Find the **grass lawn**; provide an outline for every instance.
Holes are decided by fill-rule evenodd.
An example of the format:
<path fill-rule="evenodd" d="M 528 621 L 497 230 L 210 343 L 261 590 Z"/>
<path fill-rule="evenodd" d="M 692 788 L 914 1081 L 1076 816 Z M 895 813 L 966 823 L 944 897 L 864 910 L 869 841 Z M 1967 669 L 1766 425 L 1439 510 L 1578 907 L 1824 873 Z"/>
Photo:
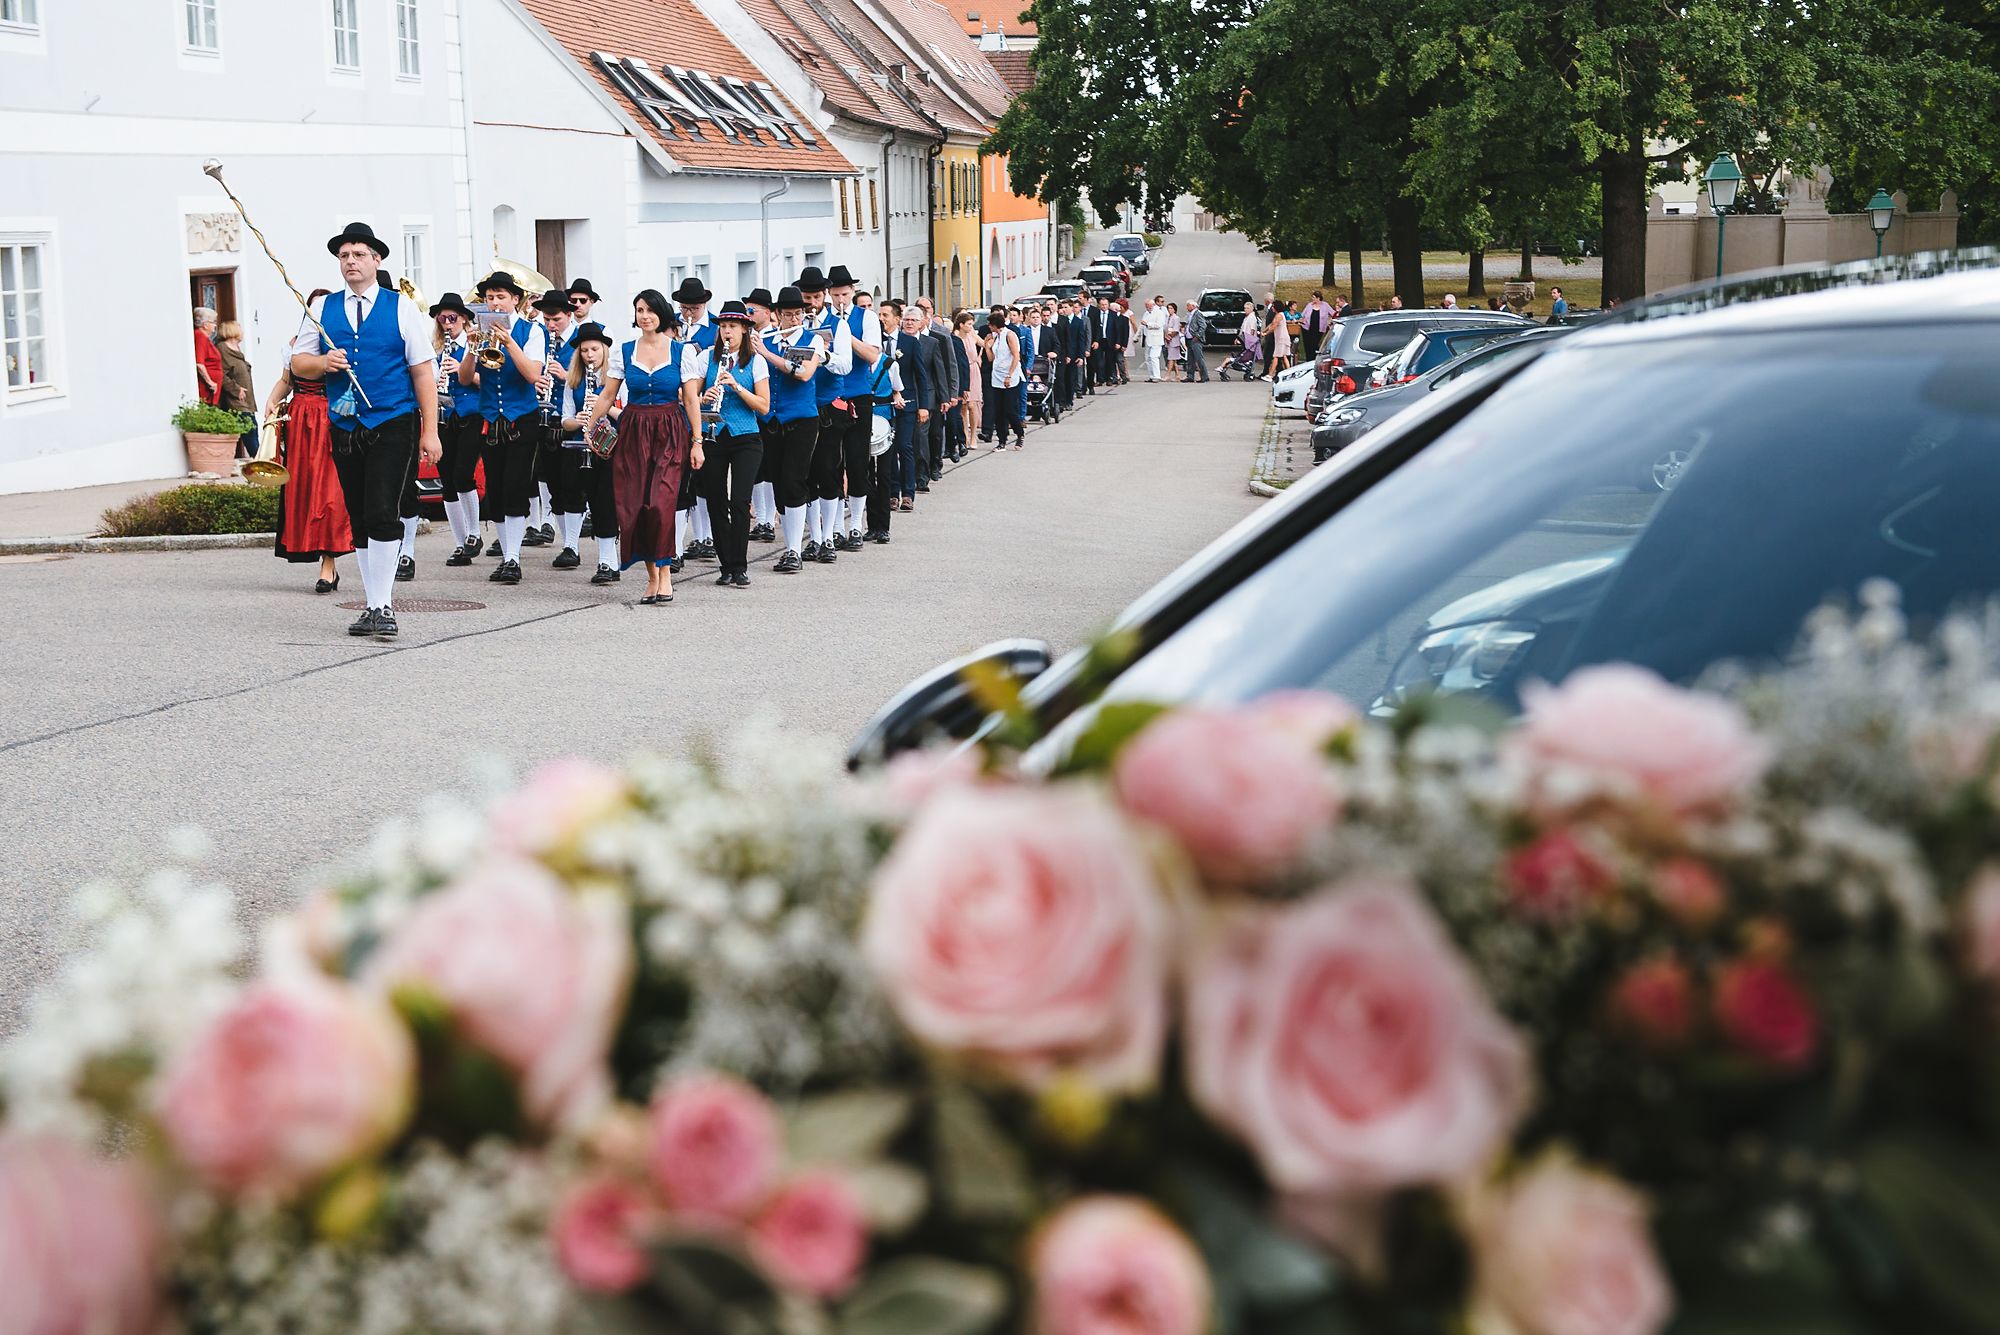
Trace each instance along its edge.
<path fill-rule="evenodd" d="M 1601 304 L 1602 282 L 1600 278 L 1567 278 L 1552 273 L 1537 276 L 1536 299 L 1527 313 L 1545 317 L 1549 313 L 1550 299 L 1548 293 L 1551 283 L 1562 286 L 1571 306 L 1580 309 L 1594 309 Z M 1467 298 L 1465 279 L 1426 279 L 1426 306 L 1438 306 L 1446 293 L 1455 293 L 1461 305 L 1484 305 L 1484 300 Z M 1317 280 L 1285 280 L 1276 284 L 1279 299 L 1307 302 L 1315 290 L 1325 290 Z M 1361 305 L 1371 309 L 1379 302 L 1385 302 L 1393 292 L 1393 283 L 1385 278 L 1367 281 Z M 1497 298 L 1504 294 L 1505 278 L 1495 276 L 1489 267 L 1486 286 L 1488 295 Z M 1344 283 L 1336 286 L 1345 291 Z"/>

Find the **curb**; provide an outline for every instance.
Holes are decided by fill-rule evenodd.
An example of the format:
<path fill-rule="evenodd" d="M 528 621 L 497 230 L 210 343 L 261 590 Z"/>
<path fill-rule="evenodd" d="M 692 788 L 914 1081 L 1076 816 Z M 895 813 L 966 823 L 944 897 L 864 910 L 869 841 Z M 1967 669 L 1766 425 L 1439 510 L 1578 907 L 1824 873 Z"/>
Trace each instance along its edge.
<path fill-rule="evenodd" d="M 169 552 L 220 549 L 268 548 L 274 545 L 277 534 L 268 531 L 260 533 L 149 536 L 145 537 L 104 537 L 81 535 L 0 539 L 0 555 L 59 553 Z M 419 533 L 429 533 L 435 529 L 428 519 L 419 524 Z"/>
<path fill-rule="evenodd" d="M 1279 433 L 1279 416 L 1275 404 L 1267 404 L 1267 411 L 1260 433 L 1247 486 L 1251 494 L 1263 497 L 1275 497 L 1285 489 L 1268 481 L 1275 469 Z"/>

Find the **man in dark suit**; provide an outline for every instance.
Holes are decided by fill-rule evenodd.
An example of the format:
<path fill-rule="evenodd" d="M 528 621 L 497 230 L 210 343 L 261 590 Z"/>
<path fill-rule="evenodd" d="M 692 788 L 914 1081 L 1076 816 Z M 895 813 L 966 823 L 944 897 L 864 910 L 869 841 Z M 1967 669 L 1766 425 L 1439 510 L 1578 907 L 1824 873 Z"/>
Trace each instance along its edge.
<path fill-rule="evenodd" d="M 895 483 L 892 494 L 902 511 L 911 511 L 922 478 L 921 490 L 928 491 L 928 425 L 935 402 L 928 365 L 933 344 L 927 336 L 925 316 L 919 308 L 911 306 L 901 309 L 901 330 L 894 336 L 897 354 L 896 371 L 902 385 L 893 399 L 893 440 L 890 455 L 895 461 L 891 475 Z M 886 533 L 889 527 L 886 517 L 879 528 Z"/>
<path fill-rule="evenodd" d="M 1063 302 L 1063 313 L 1061 317 L 1063 369 L 1059 381 L 1062 405 L 1066 411 L 1085 390 L 1084 386 L 1090 338 L 1087 322 L 1075 300 Z"/>
<path fill-rule="evenodd" d="M 1122 303 L 1110 308 L 1107 330 L 1110 348 L 1107 364 L 1108 379 L 1117 384 L 1128 383 L 1125 361 L 1127 349 L 1131 341 L 1132 323 Z"/>
<path fill-rule="evenodd" d="M 947 418 L 961 391 L 957 385 L 957 364 L 947 327 L 934 316 L 933 304 L 929 297 L 921 297 L 915 303 L 923 318 L 922 339 L 926 354 L 925 371 L 933 400 L 926 431 L 927 451 L 918 461 L 916 491 L 928 492 L 930 482 L 941 480 L 946 446 Z"/>
<path fill-rule="evenodd" d="M 1096 387 L 1109 382 L 1108 366 L 1110 357 L 1111 306 L 1109 298 L 1100 296 L 1089 312 L 1090 343 L 1088 373 L 1088 392 L 1094 394 Z"/>

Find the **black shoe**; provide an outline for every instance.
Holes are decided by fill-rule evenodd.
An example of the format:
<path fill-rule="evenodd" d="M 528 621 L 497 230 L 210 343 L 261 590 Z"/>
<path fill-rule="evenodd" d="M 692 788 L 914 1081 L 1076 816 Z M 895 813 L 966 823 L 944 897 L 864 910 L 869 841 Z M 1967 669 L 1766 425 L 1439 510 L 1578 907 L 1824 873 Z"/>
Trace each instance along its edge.
<path fill-rule="evenodd" d="M 595 574 L 591 577 L 590 583 L 594 585 L 606 585 L 620 581 L 622 573 L 606 564 L 599 564 Z"/>
<path fill-rule="evenodd" d="M 392 609 L 381 609 L 375 614 L 376 618 L 373 634 L 377 639 L 388 639 L 396 637 L 398 633 L 398 626 Z"/>
<path fill-rule="evenodd" d="M 314 591 L 318 594 L 324 594 L 337 591 L 339 586 L 339 577 L 337 573 L 333 580 L 320 579 L 316 580 Z"/>
<path fill-rule="evenodd" d="M 799 557 L 802 562 L 817 561 L 821 545 L 816 541 L 808 539 Z"/>
<path fill-rule="evenodd" d="M 714 582 L 719 586 L 728 586 L 732 584 L 734 579 L 733 572 L 725 570 L 719 573 Z"/>
<path fill-rule="evenodd" d="M 800 553 L 791 549 L 786 549 L 781 555 L 774 567 L 775 573 L 792 574 L 800 572 L 802 560 Z"/>
<path fill-rule="evenodd" d="M 462 549 L 467 559 L 478 557 L 485 549 L 483 541 L 476 533 L 464 543 Z"/>
<path fill-rule="evenodd" d="M 838 552 L 843 552 L 849 550 L 848 541 L 845 533 L 837 530 L 832 538 L 824 546 Z"/>
<path fill-rule="evenodd" d="M 891 535 L 889 530 L 880 530 L 875 533 L 871 540 L 877 544 L 885 545 L 889 543 L 891 539 Z"/>
<path fill-rule="evenodd" d="M 556 537 L 553 525 L 545 522 L 540 529 L 542 540 L 544 545 L 555 543 Z"/>
<path fill-rule="evenodd" d="M 830 542 L 821 545 L 816 558 L 819 564 L 833 564 L 837 559 L 837 551 L 834 543 Z"/>
<path fill-rule="evenodd" d="M 399 556 L 395 578 L 396 582 L 409 582 L 414 580 L 416 573 L 416 566 L 413 558 L 408 556 Z"/>
<path fill-rule="evenodd" d="M 594 523 L 591 516 L 586 512 L 581 529 L 580 536 L 586 538 L 595 537 Z"/>
<path fill-rule="evenodd" d="M 862 549 L 863 545 L 860 529 L 851 529 L 848 533 L 849 550 L 858 552 Z"/>
<path fill-rule="evenodd" d="M 471 565 L 473 553 L 464 545 L 456 547 L 445 563 L 449 567 L 465 567 Z"/>
<path fill-rule="evenodd" d="M 552 561 L 552 567 L 558 569 L 573 569 L 579 567 L 581 563 L 579 555 L 574 548 L 565 547 Z"/>
<path fill-rule="evenodd" d="M 657 595 L 644 595 L 637 600 L 639 606 L 650 606 L 655 605 L 658 600 Z"/>
<path fill-rule="evenodd" d="M 361 637 L 375 634 L 378 623 L 378 612 L 371 608 L 365 610 L 349 627 L 347 632 L 350 636 Z"/>
<path fill-rule="evenodd" d="M 518 561 L 503 559 L 489 577 L 490 581 L 511 585 L 518 585 L 522 579 L 522 570 Z"/>
<path fill-rule="evenodd" d="M 746 571 L 736 571 L 730 576 L 732 586 L 738 588 L 747 588 L 751 586 L 751 580 Z"/>
<path fill-rule="evenodd" d="M 537 547 L 543 545 L 549 540 L 543 538 L 538 527 L 529 524 L 524 530 L 521 541 L 522 548 Z"/>
<path fill-rule="evenodd" d="M 944 475 L 943 468 L 936 468 L 931 471 L 930 480 L 934 482 L 941 481 Z"/>
<path fill-rule="evenodd" d="M 683 572 L 685 567 L 685 556 L 676 556 L 670 561 L 669 566 L 670 572 L 674 574 L 679 574 Z"/>
<path fill-rule="evenodd" d="M 929 480 L 920 480 L 915 487 L 915 491 L 920 494 L 927 494 L 930 490 Z"/>

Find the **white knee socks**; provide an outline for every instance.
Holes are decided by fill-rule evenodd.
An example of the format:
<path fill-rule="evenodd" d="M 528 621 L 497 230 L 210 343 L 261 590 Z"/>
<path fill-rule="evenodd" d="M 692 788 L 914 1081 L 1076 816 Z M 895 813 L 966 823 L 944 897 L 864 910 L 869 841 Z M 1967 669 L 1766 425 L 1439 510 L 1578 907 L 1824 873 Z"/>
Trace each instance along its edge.
<path fill-rule="evenodd" d="M 502 517 L 498 523 L 503 558 L 507 560 L 518 561 L 526 528 L 529 521 L 526 517 L 516 516 Z"/>
<path fill-rule="evenodd" d="M 710 541 L 714 536 L 706 497 L 699 497 L 694 508 L 694 530 L 696 541 Z"/>
<path fill-rule="evenodd" d="M 453 496 L 444 500 L 442 504 L 453 535 L 455 546 L 464 546 L 466 534 L 461 503 Z"/>
<path fill-rule="evenodd" d="M 527 522 L 540 527 L 548 522 L 551 505 L 551 493 L 546 483 L 537 483 L 537 491 L 530 501 L 530 510 Z"/>
<path fill-rule="evenodd" d="M 675 556 L 683 556 L 688 546 L 694 539 L 694 509 L 676 511 L 675 538 Z"/>
<path fill-rule="evenodd" d="M 386 609 L 392 607 L 392 594 L 397 560 L 401 550 L 399 542 L 367 540 L 357 548 L 356 556 L 367 604 L 370 609 Z"/>
<path fill-rule="evenodd" d="M 783 538 L 785 549 L 796 552 L 801 549 L 809 506 L 786 508 L 779 513 L 783 529 Z"/>
<path fill-rule="evenodd" d="M 601 537 L 596 538 L 597 558 L 598 564 L 615 570 L 619 568 L 619 539 L 615 537 Z"/>
<path fill-rule="evenodd" d="M 846 502 L 848 522 L 847 526 L 849 530 L 857 530 L 861 529 L 865 515 L 865 498 L 855 497 L 849 497 Z"/>
<path fill-rule="evenodd" d="M 480 536 L 481 519 L 480 514 L 480 499 L 477 490 L 471 490 L 459 494 L 458 502 L 466 527 L 464 540 L 469 541 Z"/>
<path fill-rule="evenodd" d="M 580 513 L 571 514 L 565 513 L 557 515 L 562 548 L 576 550 L 580 541 L 584 515 Z"/>
<path fill-rule="evenodd" d="M 761 524 L 773 522 L 776 510 L 774 485 L 767 482 L 760 482 L 753 485 L 752 500 L 752 512 L 753 522 Z"/>
<path fill-rule="evenodd" d="M 402 519 L 403 534 L 400 549 L 400 556 L 413 558 L 415 542 L 419 521 L 415 516 Z"/>

